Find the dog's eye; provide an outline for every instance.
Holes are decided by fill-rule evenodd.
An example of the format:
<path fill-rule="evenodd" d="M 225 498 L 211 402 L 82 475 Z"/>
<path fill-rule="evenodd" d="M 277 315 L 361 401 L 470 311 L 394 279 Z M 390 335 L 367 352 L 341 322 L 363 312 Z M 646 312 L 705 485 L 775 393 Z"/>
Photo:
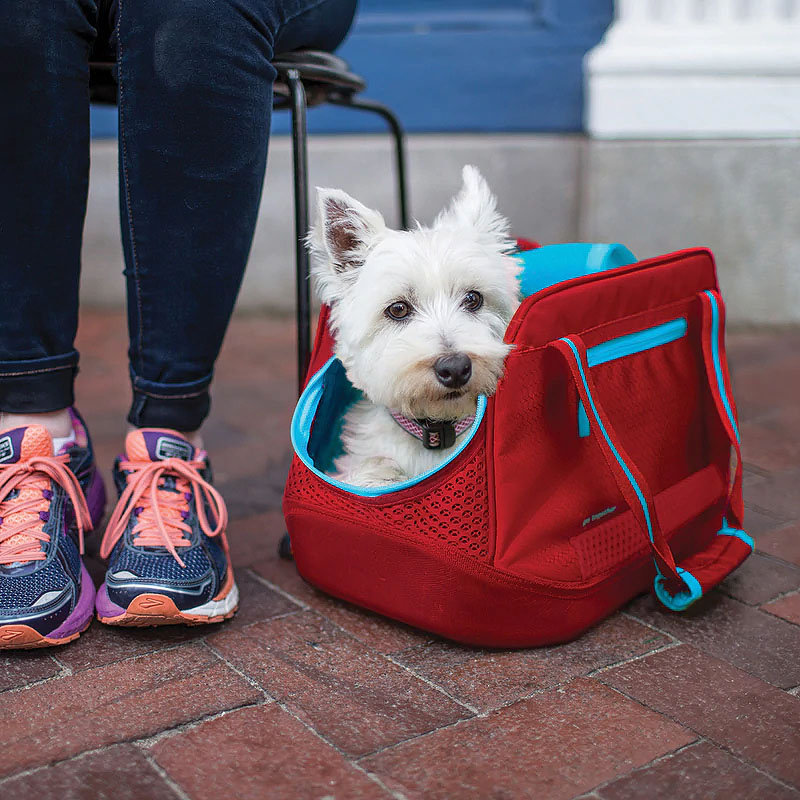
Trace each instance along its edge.
<path fill-rule="evenodd" d="M 412 313 L 412 307 L 405 301 L 396 301 L 385 309 L 385 315 L 394 320 L 404 320 Z"/>
<path fill-rule="evenodd" d="M 476 311 L 482 307 L 483 303 L 483 297 L 479 292 L 472 290 L 466 293 L 462 303 L 463 307 L 469 311 Z"/>

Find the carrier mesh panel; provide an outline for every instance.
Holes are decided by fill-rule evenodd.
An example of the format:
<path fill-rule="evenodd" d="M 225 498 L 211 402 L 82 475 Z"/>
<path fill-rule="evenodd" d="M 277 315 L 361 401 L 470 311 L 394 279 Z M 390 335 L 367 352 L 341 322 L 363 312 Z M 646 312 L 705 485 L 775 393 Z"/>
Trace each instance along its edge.
<path fill-rule="evenodd" d="M 609 572 L 631 557 L 648 550 L 643 533 L 623 520 L 611 520 L 571 539 L 571 544 L 575 548 L 583 577 L 589 578 Z"/>
<path fill-rule="evenodd" d="M 435 491 L 402 502 L 392 501 L 391 495 L 370 501 L 356 496 L 345 497 L 326 486 L 301 463 L 294 461 L 287 480 L 286 495 L 322 513 L 329 513 L 352 520 L 354 524 L 403 534 L 414 539 L 437 539 L 459 550 L 482 560 L 488 560 L 489 530 L 489 516 L 485 448 L 482 444 L 465 462 L 459 456 L 460 467 L 448 481 L 436 487 Z"/>

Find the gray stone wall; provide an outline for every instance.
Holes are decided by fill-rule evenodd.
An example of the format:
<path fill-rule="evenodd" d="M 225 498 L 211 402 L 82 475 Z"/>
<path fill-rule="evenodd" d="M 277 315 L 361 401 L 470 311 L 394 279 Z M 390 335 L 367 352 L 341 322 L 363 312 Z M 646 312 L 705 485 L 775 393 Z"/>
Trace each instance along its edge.
<path fill-rule="evenodd" d="M 800 323 L 800 141 L 598 142 L 576 136 L 466 135 L 417 135 L 409 137 L 409 176 L 412 216 L 429 223 L 459 186 L 461 165 L 472 162 L 481 169 L 498 196 L 501 209 L 512 220 L 514 233 L 547 242 L 584 240 L 622 241 L 642 257 L 694 245 L 710 245 L 715 252 L 732 322 Z M 291 310 L 293 303 L 293 213 L 290 149 L 286 136 L 273 138 L 256 235 L 239 304 L 239 310 Z M 116 142 L 99 140 L 92 143 L 91 189 L 84 239 L 83 301 L 90 306 L 120 305 L 124 292 L 116 190 Z M 388 140 L 380 136 L 316 136 L 310 142 L 311 185 L 340 187 L 382 212 L 390 223 L 396 222 L 391 151 Z"/>
<path fill-rule="evenodd" d="M 614 238 L 627 244 L 641 258 L 693 245 L 709 245 L 715 254 L 721 287 L 731 321 L 762 323 L 800 323 L 800 140 L 720 140 L 716 141 L 592 141 L 587 147 L 580 230 L 582 238 L 600 241 Z"/>

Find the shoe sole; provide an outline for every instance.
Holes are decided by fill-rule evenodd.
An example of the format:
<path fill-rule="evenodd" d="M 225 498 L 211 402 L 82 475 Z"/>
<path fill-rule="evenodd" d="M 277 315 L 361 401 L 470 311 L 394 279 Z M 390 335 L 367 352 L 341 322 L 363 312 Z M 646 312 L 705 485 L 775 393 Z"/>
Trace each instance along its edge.
<path fill-rule="evenodd" d="M 105 584 L 101 586 L 97 598 L 97 618 L 102 624 L 132 627 L 145 627 L 181 624 L 190 625 L 200 625 L 216 623 L 232 618 L 238 609 L 239 601 L 238 588 L 233 580 L 232 570 L 228 570 L 230 576 L 222 590 L 214 599 L 203 605 L 181 611 L 170 597 L 159 593 L 143 593 L 136 596 L 125 610 L 113 603 L 108 596 Z M 118 609 L 123 613 L 114 613 Z"/>
<path fill-rule="evenodd" d="M 0 627 L 0 650 L 31 649 L 63 645 L 75 640 L 90 626 L 91 616 L 86 622 L 82 629 L 66 637 L 56 638 L 43 635 L 28 625 L 20 624 L 8 624 Z"/>

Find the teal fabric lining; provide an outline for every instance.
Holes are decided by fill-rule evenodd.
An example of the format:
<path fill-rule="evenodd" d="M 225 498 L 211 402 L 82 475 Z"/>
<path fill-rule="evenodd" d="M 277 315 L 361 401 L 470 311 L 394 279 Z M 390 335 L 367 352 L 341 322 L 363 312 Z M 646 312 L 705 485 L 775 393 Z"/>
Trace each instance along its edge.
<path fill-rule="evenodd" d="M 317 467 L 324 472 L 332 470 L 336 458 L 342 454 L 341 434 L 344 418 L 350 407 L 361 398 L 361 393 L 353 387 L 347 379 L 343 366 L 339 360 L 331 360 L 322 375 L 322 389 L 314 418 L 314 427 L 320 426 L 320 431 L 312 429 L 307 445 L 309 456 Z"/>
<path fill-rule="evenodd" d="M 475 419 L 470 429 L 460 436 L 446 459 L 434 469 L 403 482 L 382 487 L 359 487 L 341 482 L 327 474 L 337 455 L 341 454 L 341 431 L 343 419 L 347 410 L 361 395 L 347 380 L 342 364 L 335 358 L 331 358 L 311 379 L 298 402 L 291 424 L 291 440 L 295 452 L 308 469 L 327 483 L 357 496 L 375 497 L 397 492 L 416 485 L 430 477 L 458 457 L 474 436 L 481 424 L 485 415 L 487 399 L 483 394 L 478 397 Z"/>
<path fill-rule="evenodd" d="M 518 253 L 514 255 L 523 267 L 520 277 L 522 294 L 526 297 L 552 285 L 579 277 L 635 263 L 637 259 L 628 248 L 620 244 L 565 243 L 549 245 Z"/>

